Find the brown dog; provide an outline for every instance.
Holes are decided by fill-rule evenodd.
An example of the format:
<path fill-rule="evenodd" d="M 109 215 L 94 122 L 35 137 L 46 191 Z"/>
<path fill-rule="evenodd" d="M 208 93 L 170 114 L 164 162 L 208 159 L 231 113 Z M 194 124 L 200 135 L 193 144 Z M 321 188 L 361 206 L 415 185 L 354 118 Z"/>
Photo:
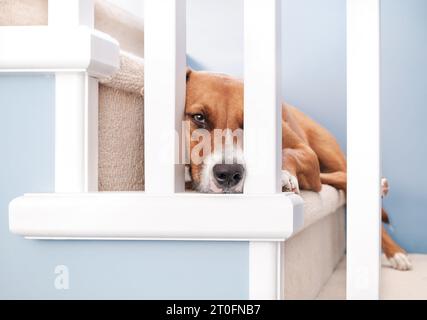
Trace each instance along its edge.
<path fill-rule="evenodd" d="M 282 170 L 282 180 L 283 190 L 297 192 L 301 189 L 319 192 L 323 184 L 327 184 L 339 189 L 346 191 L 346 159 L 335 138 L 327 130 L 294 107 L 284 103 L 282 114 L 283 159 Z M 190 124 L 190 133 L 200 130 L 211 135 L 216 130 L 221 129 L 230 132 L 243 129 L 244 95 L 244 86 L 242 81 L 222 74 L 216 74 L 205 72 L 198 72 L 189 70 L 187 74 L 187 93 L 185 115 Z M 223 147 L 219 153 L 214 150 L 212 153 L 202 155 L 204 161 L 199 162 L 191 161 L 190 172 L 193 188 L 202 192 L 242 192 L 245 175 L 242 147 L 241 143 L 236 147 L 237 151 L 233 153 L 234 161 L 228 164 L 224 164 Z M 404 250 L 396 244 L 383 227 L 382 232 L 382 249 L 394 268 L 401 270 L 407 270 L 411 268 L 411 264 Z M 190 147 L 192 151 L 198 144 L 198 139 L 191 140 Z M 389 186 L 384 182 L 383 189 L 385 195 Z M 387 215 L 383 209 L 383 220 L 387 222 Z"/>

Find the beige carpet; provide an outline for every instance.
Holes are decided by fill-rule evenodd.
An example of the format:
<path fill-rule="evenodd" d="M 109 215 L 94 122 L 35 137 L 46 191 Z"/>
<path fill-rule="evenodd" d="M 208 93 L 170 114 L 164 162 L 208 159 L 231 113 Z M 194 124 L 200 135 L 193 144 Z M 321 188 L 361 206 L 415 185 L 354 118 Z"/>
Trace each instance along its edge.
<path fill-rule="evenodd" d="M 383 259 L 381 274 L 381 284 L 380 293 L 381 299 L 388 300 L 403 300 L 407 299 L 416 300 L 427 300 L 427 255 L 417 254 L 411 254 L 410 258 L 413 264 L 413 270 L 409 271 L 398 271 L 391 268 L 384 256 Z M 334 273 L 320 292 L 317 299 L 322 300 L 341 300 L 345 299 L 345 274 L 346 266 L 344 258 L 340 263 Z"/>

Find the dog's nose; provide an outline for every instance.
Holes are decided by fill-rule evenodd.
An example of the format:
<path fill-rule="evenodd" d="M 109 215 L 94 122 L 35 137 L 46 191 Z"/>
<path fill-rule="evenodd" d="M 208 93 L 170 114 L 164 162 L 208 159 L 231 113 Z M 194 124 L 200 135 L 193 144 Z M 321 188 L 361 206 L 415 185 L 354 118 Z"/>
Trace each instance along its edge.
<path fill-rule="evenodd" d="M 213 167 L 213 174 L 216 181 L 220 187 L 226 188 L 230 188 L 237 185 L 243 178 L 244 174 L 244 169 L 243 165 L 239 164 L 218 164 Z"/>

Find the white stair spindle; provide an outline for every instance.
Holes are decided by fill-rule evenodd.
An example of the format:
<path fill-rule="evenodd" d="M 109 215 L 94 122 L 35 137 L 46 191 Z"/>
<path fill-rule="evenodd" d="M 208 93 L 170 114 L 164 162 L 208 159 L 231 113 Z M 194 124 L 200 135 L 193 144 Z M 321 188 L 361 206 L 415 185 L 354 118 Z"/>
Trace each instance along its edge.
<path fill-rule="evenodd" d="M 348 175 L 347 198 L 347 299 L 379 299 L 380 259 L 381 250 L 380 239 L 380 229 L 381 225 L 380 214 L 381 209 L 380 184 L 380 0 L 347 0 L 347 7 L 347 139 Z"/>
<path fill-rule="evenodd" d="M 98 81 L 90 76 L 85 72 L 56 72 L 55 77 L 55 84 L 56 88 L 55 97 L 55 131 L 55 192 L 86 192 L 98 190 Z M 76 28 L 80 26 L 94 27 L 94 0 L 49 0 L 48 13 L 50 28 Z"/>
<path fill-rule="evenodd" d="M 244 119 L 244 148 L 247 171 L 247 179 L 245 183 L 245 193 L 257 194 L 262 193 L 281 193 L 281 181 L 282 149 L 281 110 L 280 77 L 281 69 L 280 65 L 281 51 L 280 33 L 281 29 L 280 16 L 280 0 L 244 0 L 244 6 L 245 21 L 244 26 L 244 59 L 245 89 L 244 98 L 245 102 Z"/>
<path fill-rule="evenodd" d="M 281 120 L 282 116 L 280 88 L 281 28 L 281 19 L 280 0 L 244 0 L 244 65 L 245 87 L 244 98 L 245 102 L 244 119 L 244 149 L 247 174 L 244 191 L 247 194 L 273 194 L 281 192 L 282 139 Z M 250 299 L 278 299 L 283 298 L 283 265 L 284 259 L 283 242 L 250 242 Z"/>
<path fill-rule="evenodd" d="M 49 26 L 57 27 L 61 26 L 66 27 L 74 27 L 78 26 L 83 25 L 93 28 L 94 26 L 94 0 L 48 0 L 48 22 Z"/>
<path fill-rule="evenodd" d="M 147 0 L 145 4 L 144 12 L 145 36 L 145 109 L 144 113 L 145 121 L 145 191 L 149 193 L 168 194 L 184 191 L 185 184 L 184 179 L 184 167 L 179 158 L 179 140 L 185 104 L 186 72 L 186 0 Z"/>

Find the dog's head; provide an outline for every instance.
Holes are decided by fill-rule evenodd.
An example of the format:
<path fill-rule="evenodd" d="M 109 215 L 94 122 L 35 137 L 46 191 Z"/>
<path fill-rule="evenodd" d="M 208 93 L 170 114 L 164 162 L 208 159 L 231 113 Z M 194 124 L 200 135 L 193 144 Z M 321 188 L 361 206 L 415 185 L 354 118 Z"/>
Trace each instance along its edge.
<path fill-rule="evenodd" d="M 205 72 L 189 71 L 187 73 L 187 89 L 185 115 L 190 124 L 190 172 L 194 188 L 200 192 L 223 193 L 242 193 L 245 176 L 245 169 L 243 155 L 243 82 L 225 75 Z"/>

